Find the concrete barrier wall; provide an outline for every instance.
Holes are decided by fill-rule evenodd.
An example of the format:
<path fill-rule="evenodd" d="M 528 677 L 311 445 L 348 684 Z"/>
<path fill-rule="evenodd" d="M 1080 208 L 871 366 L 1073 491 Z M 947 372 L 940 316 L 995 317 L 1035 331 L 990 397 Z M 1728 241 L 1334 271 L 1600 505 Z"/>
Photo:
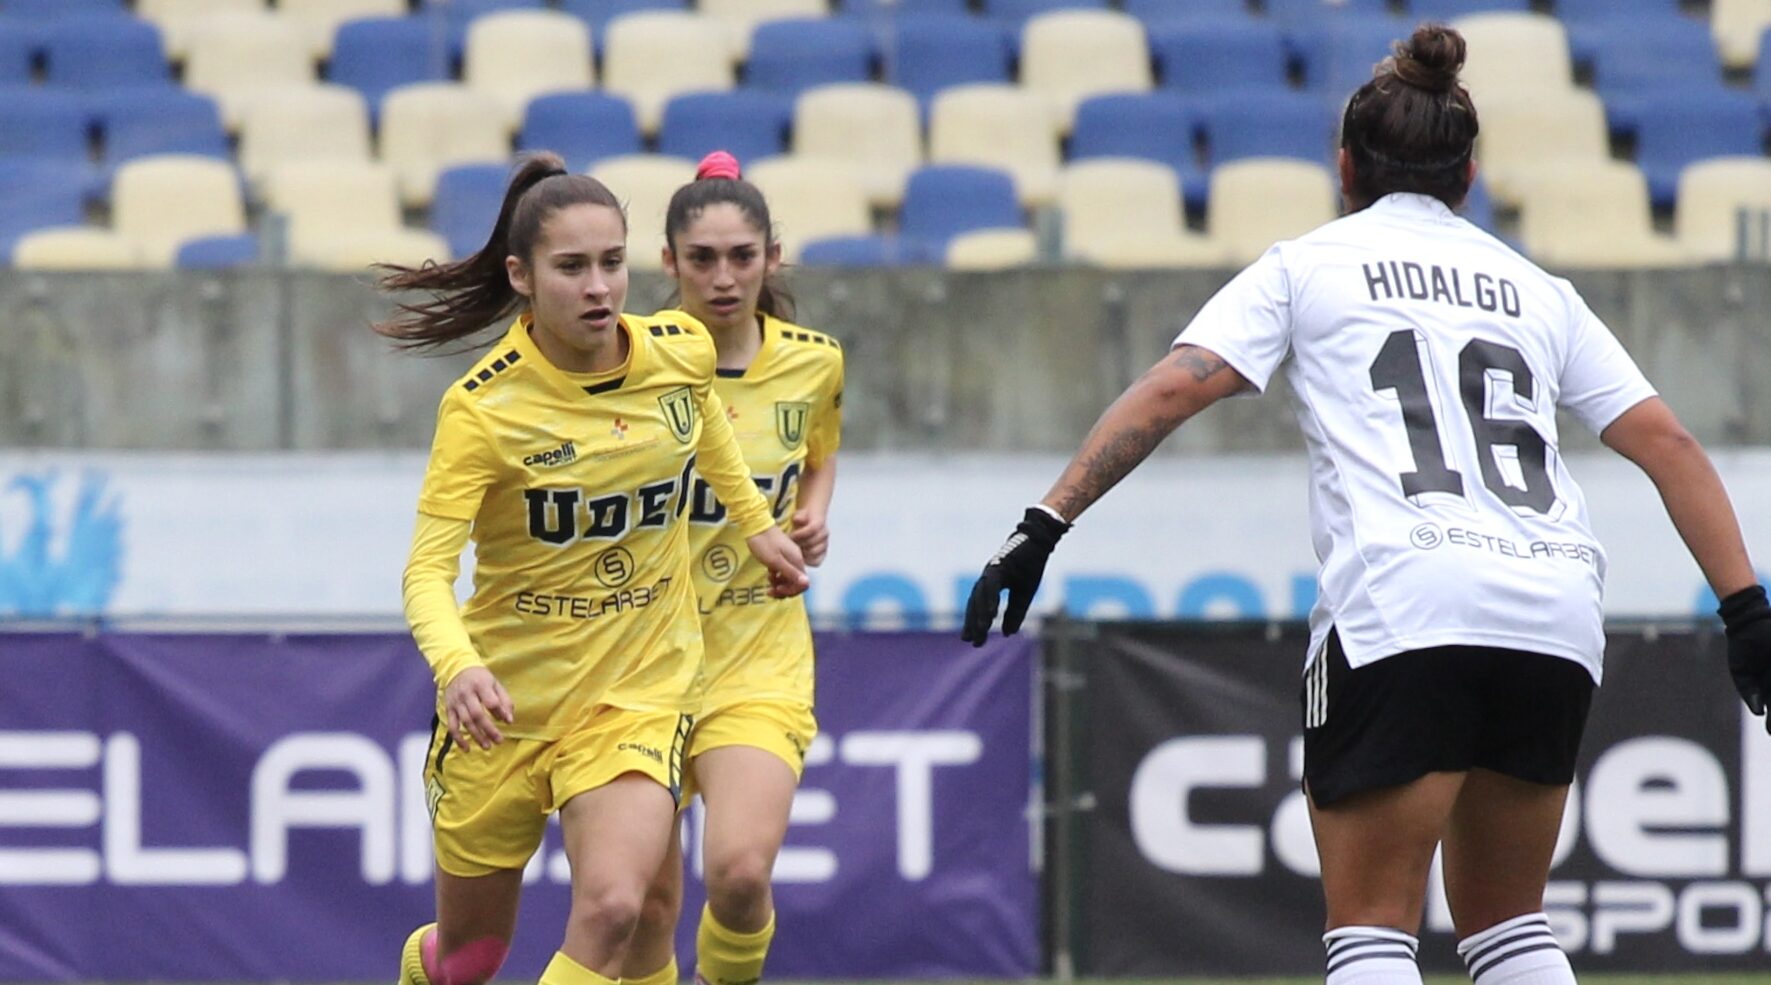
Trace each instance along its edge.
<path fill-rule="evenodd" d="M 417 357 L 395 352 L 367 326 L 390 310 L 364 278 L 289 272 L 63 274 L 0 271 L 0 445 L 15 447 L 226 450 L 420 448 L 428 445 L 439 394 L 474 356 Z M 833 333 L 845 343 L 849 375 L 845 445 L 855 449 L 1068 451 L 1123 386 L 1162 354 L 1173 334 L 1227 278 L 1228 272 L 1114 273 L 1083 269 L 1031 269 L 998 273 L 800 270 L 790 274 L 803 324 Z M 1771 267 L 1574 274 L 1574 281 L 1700 438 L 1713 445 L 1771 445 Z M 1188 425 L 1163 451 L 1277 451 L 1300 447 L 1289 400 L 1276 393 L 1264 399 L 1228 401 Z M 635 276 L 628 309 L 645 312 L 666 302 L 671 284 L 658 276 Z M 1597 443 L 1574 425 L 1563 443 L 1573 450 Z"/>

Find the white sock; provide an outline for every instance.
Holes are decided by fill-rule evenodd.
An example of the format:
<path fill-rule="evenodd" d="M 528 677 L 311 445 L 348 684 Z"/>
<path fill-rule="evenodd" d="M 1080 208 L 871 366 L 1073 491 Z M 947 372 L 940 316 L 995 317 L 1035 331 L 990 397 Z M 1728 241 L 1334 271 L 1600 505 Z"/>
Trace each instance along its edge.
<path fill-rule="evenodd" d="M 1576 980 L 1566 956 L 1551 933 L 1546 914 L 1538 912 L 1509 919 L 1470 936 L 1459 943 L 1457 948 L 1475 985 L 1574 985 Z"/>
<path fill-rule="evenodd" d="M 1326 985 L 1421 985 L 1422 980 L 1415 958 L 1418 942 L 1415 937 L 1393 928 L 1350 926 L 1333 929 L 1322 937 L 1326 950 Z"/>

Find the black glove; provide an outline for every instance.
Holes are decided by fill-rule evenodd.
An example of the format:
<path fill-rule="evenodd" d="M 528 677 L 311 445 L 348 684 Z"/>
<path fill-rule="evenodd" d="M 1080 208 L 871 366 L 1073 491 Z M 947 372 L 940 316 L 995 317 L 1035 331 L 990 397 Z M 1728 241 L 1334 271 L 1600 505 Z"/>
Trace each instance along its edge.
<path fill-rule="evenodd" d="M 962 630 L 961 639 L 979 647 L 984 645 L 997 613 L 1001 590 L 1007 589 L 1010 597 L 1003 617 L 1002 631 L 1005 636 L 1018 632 L 1041 580 L 1048 557 L 1060 538 L 1071 526 L 1040 507 L 1028 507 L 1015 531 L 986 565 L 969 598 Z"/>
<path fill-rule="evenodd" d="M 1725 627 L 1729 668 L 1739 694 L 1754 715 L 1764 715 L 1766 711 L 1766 696 L 1771 693 L 1771 609 L 1764 587 L 1755 585 L 1732 594 L 1721 602 L 1718 611 Z M 1767 719 L 1767 730 L 1771 732 L 1771 719 Z"/>

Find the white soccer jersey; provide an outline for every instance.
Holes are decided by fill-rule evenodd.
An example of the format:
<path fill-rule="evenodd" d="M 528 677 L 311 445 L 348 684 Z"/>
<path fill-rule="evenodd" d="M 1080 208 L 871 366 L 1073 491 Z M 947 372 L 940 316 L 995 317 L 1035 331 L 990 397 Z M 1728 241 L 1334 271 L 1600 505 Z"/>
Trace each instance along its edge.
<path fill-rule="evenodd" d="M 1559 455 L 1556 410 L 1561 406 L 1596 433 L 1655 392 L 1611 333 L 1565 280 L 1549 275 L 1430 196 L 1392 193 L 1370 207 L 1272 248 L 1213 297 L 1175 341 L 1212 350 L 1261 390 L 1285 361 L 1311 463 L 1310 516 L 1321 590 L 1311 616 L 1313 660 L 1331 628 L 1337 629 L 1352 667 L 1406 651 L 1444 645 L 1484 645 L 1544 653 L 1578 661 L 1598 680 L 1602 669 L 1601 599 L 1606 557 L 1591 530 L 1585 501 Z"/>

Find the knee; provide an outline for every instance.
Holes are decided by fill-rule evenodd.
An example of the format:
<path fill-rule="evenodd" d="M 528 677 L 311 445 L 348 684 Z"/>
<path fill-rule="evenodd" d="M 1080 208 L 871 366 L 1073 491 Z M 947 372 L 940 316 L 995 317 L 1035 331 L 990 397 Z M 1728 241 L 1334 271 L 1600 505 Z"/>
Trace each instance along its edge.
<path fill-rule="evenodd" d="M 495 937 L 485 937 L 465 944 L 439 957 L 436 964 L 440 980 L 434 980 L 432 985 L 480 985 L 491 980 L 502 966 L 508 954 L 508 943 Z"/>
<path fill-rule="evenodd" d="M 742 911 L 749 910 L 769 900 L 772 860 L 763 852 L 741 852 L 712 866 L 708 874 L 708 891 L 710 899 L 719 908 Z"/>
<path fill-rule="evenodd" d="M 637 888 L 604 887 L 600 889 L 575 893 L 573 898 L 570 921 L 594 938 L 613 942 L 625 940 L 632 935 L 640 920 L 645 897 L 643 889 Z"/>
<path fill-rule="evenodd" d="M 682 900 L 681 887 L 675 883 L 654 882 L 648 889 L 641 904 L 638 916 L 638 924 L 641 929 L 664 927 L 674 927 L 680 915 Z"/>

